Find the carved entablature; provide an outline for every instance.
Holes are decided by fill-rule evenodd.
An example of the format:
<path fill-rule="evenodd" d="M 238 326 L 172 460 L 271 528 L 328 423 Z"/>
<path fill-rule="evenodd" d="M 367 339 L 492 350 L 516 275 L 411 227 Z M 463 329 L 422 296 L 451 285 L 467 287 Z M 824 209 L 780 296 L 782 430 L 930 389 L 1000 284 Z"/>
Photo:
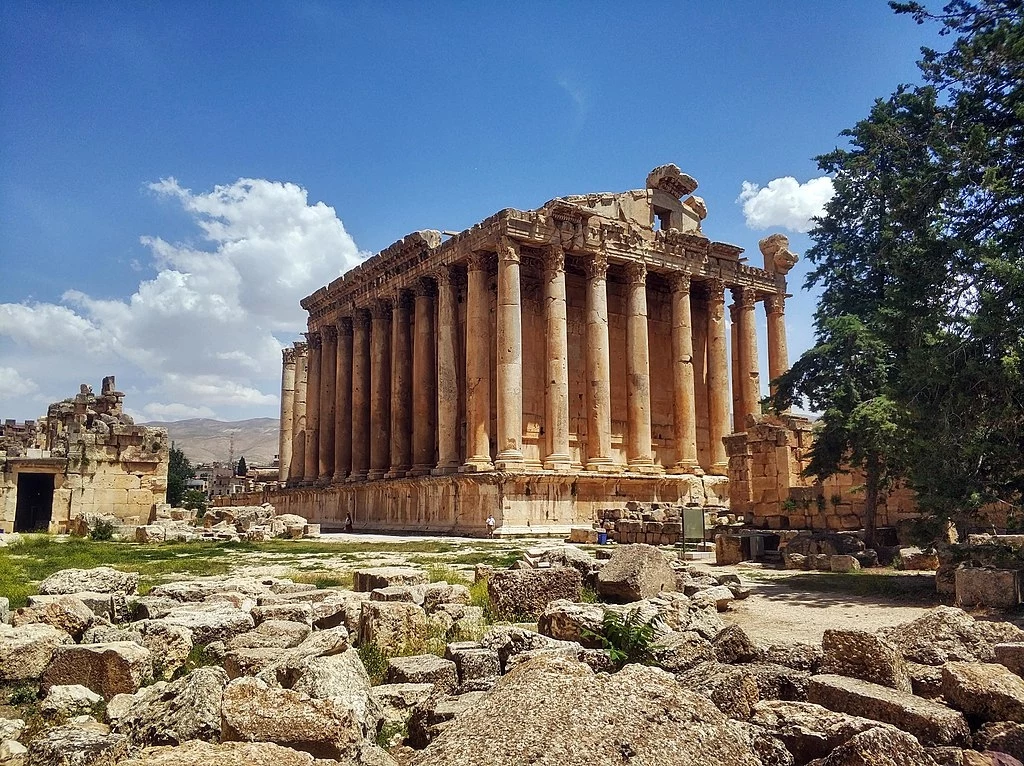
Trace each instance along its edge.
<path fill-rule="evenodd" d="M 692 193 L 698 187 L 698 182 L 689 175 L 684 173 L 674 164 L 669 163 L 653 169 L 648 175 L 646 181 L 647 188 L 660 190 L 670 194 L 677 199 L 681 199 Z"/>

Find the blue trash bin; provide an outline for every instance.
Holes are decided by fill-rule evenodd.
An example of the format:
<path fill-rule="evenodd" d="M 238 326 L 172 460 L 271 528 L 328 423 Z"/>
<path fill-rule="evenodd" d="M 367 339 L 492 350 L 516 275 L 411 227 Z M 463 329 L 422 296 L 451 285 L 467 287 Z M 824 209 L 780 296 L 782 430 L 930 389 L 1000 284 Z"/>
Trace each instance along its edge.
<path fill-rule="evenodd" d="M 603 545 L 607 544 L 608 540 L 608 536 L 607 531 L 599 531 L 597 536 L 598 540 L 598 544 Z"/>

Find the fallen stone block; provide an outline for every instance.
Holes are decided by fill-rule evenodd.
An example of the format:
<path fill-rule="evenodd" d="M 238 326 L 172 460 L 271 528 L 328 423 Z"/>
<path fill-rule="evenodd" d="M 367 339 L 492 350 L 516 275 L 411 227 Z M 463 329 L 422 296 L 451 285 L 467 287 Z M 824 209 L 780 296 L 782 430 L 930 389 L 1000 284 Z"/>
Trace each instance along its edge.
<path fill-rule="evenodd" d="M 1024 679 L 999 664 L 952 662 L 942 666 L 942 691 L 947 703 L 975 719 L 988 722 L 1009 721 L 1024 722 Z"/>
<path fill-rule="evenodd" d="M 46 595 L 64 595 L 87 591 L 101 593 L 120 593 L 127 596 L 137 595 L 138 589 L 139 573 L 123 572 L 107 567 L 97 567 L 88 570 L 76 569 L 61 570 L 52 574 L 41 582 L 38 587 L 38 593 Z"/>
<path fill-rule="evenodd" d="M 856 679 L 826 674 L 811 677 L 808 682 L 808 701 L 835 711 L 872 719 L 890 724 L 917 737 L 922 743 L 934 745 L 952 745 L 963 746 L 969 742 L 970 731 L 962 714 L 944 705 L 917 697 L 910 693 Z"/>
<path fill-rule="evenodd" d="M 959 567 L 955 573 L 955 590 L 957 604 L 963 607 L 986 607 L 1005 610 L 1014 609 L 1021 603 L 1021 579 L 1019 570 L 978 567 Z"/>
<path fill-rule="evenodd" d="M 408 647 L 420 642 L 426 634 L 427 616 L 422 608 L 414 604 L 402 602 L 380 602 L 368 601 L 362 603 L 362 607 L 359 626 L 359 644 L 375 643 L 383 652 L 393 655 L 401 654 Z"/>
<path fill-rule="evenodd" d="M 395 585 L 422 585 L 428 582 L 427 572 L 418 569 L 395 567 L 379 567 L 377 568 L 356 569 L 353 574 L 354 582 L 353 590 L 360 592 L 370 592 L 379 588 L 384 588 Z"/>
<path fill-rule="evenodd" d="M 0 681 L 20 681 L 38 679 L 50 664 L 57 646 L 74 643 L 71 635 L 50 625 L 39 623 L 31 623 L 16 628 L 0 622 Z"/>
<path fill-rule="evenodd" d="M 1019 676 L 1024 677 L 1024 642 L 1010 642 L 994 645 L 995 661 L 1006 667 L 1012 672 Z"/>
<path fill-rule="evenodd" d="M 316 760 L 309 753 L 267 742 L 228 742 L 217 744 L 200 741 L 191 741 L 178 746 L 166 746 L 146 748 L 129 760 L 119 762 L 119 766 L 314 766 Z"/>
<path fill-rule="evenodd" d="M 579 601 L 582 591 L 582 577 L 576 569 L 564 567 L 537 570 L 525 569 L 494 572 L 487 581 L 487 589 L 493 609 L 504 619 L 528 621 L 538 618 L 550 602 L 562 599 Z"/>
<path fill-rule="evenodd" d="M 46 714 L 52 716 L 60 715 L 67 718 L 90 713 L 94 707 L 103 701 L 103 697 L 95 693 L 85 686 L 75 684 L 71 685 L 56 685 L 51 687 L 46 694 L 40 705 L 40 709 Z"/>
<path fill-rule="evenodd" d="M 43 674 L 42 682 L 45 689 L 57 685 L 80 684 L 100 694 L 107 700 L 120 693 L 133 693 L 153 677 L 153 658 L 149 650 L 133 642 L 112 642 L 103 644 L 71 645 L 58 646 L 54 651 L 52 660 Z"/>
<path fill-rule="evenodd" d="M 111 733 L 109 727 L 94 721 L 86 723 L 74 723 L 49 729 L 33 740 L 28 747 L 29 757 L 28 763 L 41 766 L 65 766 L 102 766 L 118 763 L 129 754 L 129 742 L 124 735 Z"/>
<path fill-rule="evenodd" d="M 221 704 L 223 690 L 229 680 L 223 668 L 210 666 L 198 668 L 187 675 L 170 683 L 159 683 L 144 688 L 136 693 L 113 725 L 116 732 L 126 735 L 133 746 L 175 745 L 192 740 L 218 741 L 220 737 L 221 725 Z"/>
<path fill-rule="evenodd" d="M 41 602 L 18 609 L 12 616 L 11 622 L 16 627 L 28 624 L 39 623 L 50 625 L 69 634 L 78 640 L 93 621 L 95 615 L 82 601 L 72 596 L 67 595 L 57 597 L 47 602 Z"/>
<path fill-rule="evenodd" d="M 830 557 L 830 571 L 838 573 L 849 573 L 861 570 L 861 565 L 858 559 L 854 555 L 838 554 Z"/>
<path fill-rule="evenodd" d="M 856 678 L 907 692 L 912 692 L 911 680 L 904 660 L 894 645 L 876 634 L 857 630 L 825 630 L 822 642 L 823 657 L 820 667 L 821 674 L 832 674 Z"/>
<path fill-rule="evenodd" d="M 813 703 L 769 700 L 762 700 L 755 705 L 751 722 L 773 732 L 785 745 L 799 763 L 806 763 L 817 758 L 823 758 L 856 734 L 885 725 L 871 719 L 834 711 Z"/>
<path fill-rule="evenodd" d="M 672 591 L 676 589 L 675 574 L 663 553 L 651 545 L 635 544 L 622 546 L 616 549 L 598 573 L 597 591 L 604 597 L 615 601 L 630 602 L 652 597 L 664 591 Z"/>
<path fill-rule="evenodd" d="M 391 684 L 404 683 L 432 683 L 440 694 L 453 694 L 458 683 L 457 668 L 455 662 L 431 654 L 390 658 L 384 682 Z"/>
<path fill-rule="evenodd" d="M 500 659 L 496 650 L 481 647 L 474 642 L 464 642 L 462 643 L 451 643 L 446 646 L 445 658 L 454 662 L 456 667 L 460 691 L 477 691 L 489 689 L 500 675 L 501 669 Z"/>

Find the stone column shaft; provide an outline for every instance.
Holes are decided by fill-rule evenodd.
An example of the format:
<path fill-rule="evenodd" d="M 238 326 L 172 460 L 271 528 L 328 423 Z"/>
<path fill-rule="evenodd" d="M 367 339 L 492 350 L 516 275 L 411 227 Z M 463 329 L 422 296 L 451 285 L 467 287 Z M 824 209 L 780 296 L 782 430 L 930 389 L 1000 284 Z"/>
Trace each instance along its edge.
<path fill-rule="evenodd" d="M 429 474 L 436 465 L 437 409 L 437 384 L 435 322 L 434 313 L 434 284 L 423 279 L 416 288 L 413 372 L 413 395 L 414 407 L 413 430 L 413 466 L 408 475 L 420 476 Z"/>
<path fill-rule="evenodd" d="M 336 371 L 335 448 L 334 482 L 343 482 L 352 469 L 352 405 L 353 383 L 353 330 L 351 318 L 346 317 L 339 320 L 337 327 L 338 331 L 338 346 Z"/>
<path fill-rule="evenodd" d="M 435 275 L 438 287 L 437 347 L 437 415 L 438 437 L 438 462 L 433 474 L 440 475 L 455 473 L 459 466 L 459 426 L 458 325 L 457 300 L 453 275 L 445 267 Z"/>
<path fill-rule="evenodd" d="M 295 379 L 296 365 L 294 348 L 284 348 L 282 354 L 282 380 L 279 439 L 279 482 L 286 483 L 289 477 L 292 449 L 292 437 L 295 391 Z"/>
<path fill-rule="evenodd" d="M 545 422 L 549 443 L 549 452 L 544 461 L 544 468 L 551 470 L 570 470 L 572 461 L 569 449 L 569 388 L 568 365 L 567 312 L 565 277 L 565 256 L 561 246 L 550 246 L 547 252 L 544 275 L 544 303 L 545 307 L 547 387 Z"/>
<path fill-rule="evenodd" d="M 490 362 L 491 326 L 488 286 L 487 255 L 480 253 L 473 253 L 467 263 L 467 315 L 465 340 L 466 346 L 466 448 L 467 458 L 460 470 L 469 471 L 492 470 L 490 444 Z"/>
<path fill-rule="evenodd" d="M 691 308 L 691 283 L 689 275 L 675 275 L 672 281 L 672 351 L 673 373 L 673 412 L 674 438 L 676 446 L 676 462 L 672 470 L 676 472 L 691 473 L 700 472 L 697 447 L 696 411 L 693 357 L 693 328 Z"/>
<path fill-rule="evenodd" d="M 732 432 L 742 432 L 744 428 L 743 388 L 738 334 L 739 322 L 739 305 L 734 303 L 729 306 L 730 322 L 730 352 L 731 374 Z"/>
<path fill-rule="evenodd" d="M 611 406 L 609 326 L 607 296 L 607 257 L 604 252 L 594 254 L 585 264 L 586 272 L 586 341 L 585 345 L 587 389 L 587 453 L 585 466 L 587 470 L 604 471 L 613 470 L 611 439 Z"/>
<path fill-rule="evenodd" d="M 520 468 L 524 461 L 522 449 L 522 410 L 523 404 L 522 387 L 523 383 L 522 366 L 522 318 L 520 268 L 520 251 L 518 243 L 507 237 L 502 237 L 497 245 L 498 265 L 497 338 L 497 412 L 498 454 L 495 459 L 496 466 L 499 470 Z"/>
<path fill-rule="evenodd" d="M 755 311 L 757 299 L 755 291 L 750 288 L 742 288 L 734 292 L 739 308 L 737 331 L 741 406 L 742 410 L 742 430 L 746 429 L 748 416 L 758 417 L 760 413 L 760 379 Z"/>
<path fill-rule="evenodd" d="M 391 451 L 388 478 L 404 477 L 412 468 L 413 392 L 413 371 L 411 323 L 413 300 L 411 293 L 402 290 L 396 298 L 392 324 L 392 374 L 391 405 Z"/>
<path fill-rule="evenodd" d="M 333 324 L 323 327 L 322 333 L 320 416 L 320 425 L 318 451 L 318 480 L 322 483 L 332 482 L 335 467 L 336 405 L 337 329 Z"/>
<path fill-rule="evenodd" d="M 295 392 L 292 423 L 292 443 L 291 460 L 289 474 L 289 485 L 293 486 L 302 482 L 305 462 L 306 397 L 308 373 L 308 348 L 306 343 L 301 342 L 294 344 L 296 361 L 295 382 Z"/>
<path fill-rule="evenodd" d="M 724 281 L 712 278 L 709 283 L 707 335 L 707 375 L 710 457 L 711 461 L 710 472 L 717 475 L 727 475 L 728 459 L 723 440 L 728 433 L 729 423 L 729 378 L 728 371 L 729 361 L 726 335 Z"/>
<path fill-rule="evenodd" d="M 770 382 L 770 391 L 773 396 L 776 392 L 775 381 L 789 369 L 788 361 L 787 338 L 785 322 L 785 295 L 772 295 L 765 298 L 765 307 L 767 318 L 768 361 Z"/>
<path fill-rule="evenodd" d="M 306 432 L 303 477 L 303 485 L 315 484 L 319 475 L 319 435 L 320 425 L 319 421 L 322 348 L 320 332 L 309 332 L 307 338 L 309 351 L 307 381 L 306 414 Z"/>
<path fill-rule="evenodd" d="M 390 468 L 391 398 L 391 355 L 392 313 L 391 304 L 384 302 L 376 303 L 372 311 L 370 380 L 371 378 L 370 409 L 370 468 L 367 479 L 382 479 Z"/>
<path fill-rule="evenodd" d="M 647 270 L 645 264 L 637 262 L 628 262 L 625 268 L 627 280 L 626 320 L 627 406 L 627 462 L 631 469 L 653 468 L 649 352 L 646 282 Z"/>
<path fill-rule="evenodd" d="M 352 429 L 352 467 L 348 479 L 355 481 L 366 479 L 369 470 L 370 456 L 370 389 L 371 383 L 370 354 L 370 318 L 367 310 L 361 309 L 356 311 L 353 321 Z"/>

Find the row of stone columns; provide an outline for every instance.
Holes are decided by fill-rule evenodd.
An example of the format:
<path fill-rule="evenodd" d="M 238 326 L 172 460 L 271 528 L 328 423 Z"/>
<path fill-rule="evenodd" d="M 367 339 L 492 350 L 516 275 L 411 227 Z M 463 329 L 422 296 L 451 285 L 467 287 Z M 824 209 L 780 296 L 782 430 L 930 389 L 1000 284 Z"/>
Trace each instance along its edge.
<path fill-rule="evenodd" d="M 281 477 L 304 484 L 502 469 L 523 465 L 523 355 L 520 247 L 506 236 L 497 244 L 497 282 L 495 398 L 497 452 L 492 463 L 490 442 L 491 406 L 489 255 L 476 252 L 467 261 L 465 360 L 465 461 L 459 465 L 459 331 L 456 286 L 447 268 L 408 291 L 309 335 L 306 348 L 285 351 L 282 384 Z M 611 444 L 611 380 L 606 255 L 600 252 L 586 259 L 585 364 L 587 423 L 586 470 L 659 472 L 653 457 L 646 265 L 626 261 L 626 466 L 615 464 Z M 759 412 L 759 383 L 754 290 L 732 287 L 734 423 L 729 424 L 729 358 L 725 326 L 725 284 L 720 278 L 703 281 L 707 294 L 706 373 L 711 472 L 724 474 L 728 464 L 722 437 L 745 426 L 747 416 Z M 569 389 L 565 252 L 554 244 L 543 251 L 547 450 L 542 463 L 549 470 L 570 470 Z M 668 472 L 699 473 L 690 275 L 671 274 L 671 352 L 673 417 L 677 459 Z M 767 296 L 769 367 L 773 379 L 787 368 L 783 296 Z"/>

